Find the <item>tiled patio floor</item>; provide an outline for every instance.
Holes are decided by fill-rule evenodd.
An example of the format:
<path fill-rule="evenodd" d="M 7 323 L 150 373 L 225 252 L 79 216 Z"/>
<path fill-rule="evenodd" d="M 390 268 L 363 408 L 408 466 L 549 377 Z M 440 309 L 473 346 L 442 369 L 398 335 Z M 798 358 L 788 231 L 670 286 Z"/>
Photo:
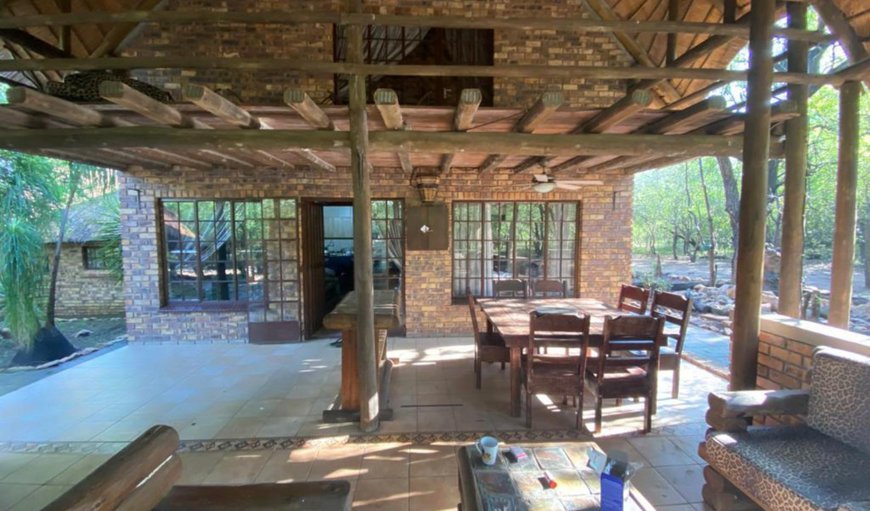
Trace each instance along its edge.
<path fill-rule="evenodd" d="M 534 404 L 534 432 L 525 431 L 523 419 L 508 416 L 508 372 L 495 365 L 484 367 L 483 391 L 474 390 L 470 339 L 393 339 L 389 356 L 401 359 L 391 384 L 396 421 L 384 422 L 379 435 L 357 438 L 354 425 L 325 425 L 320 422 L 321 411 L 332 403 L 338 389 L 340 351 L 322 340 L 299 345 L 267 346 L 220 344 L 127 346 L 0 397 L 0 509 L 38 509 L 152 424 L 165 423 L 178 429 L 186 448 L 182 455 L 185 482 L 219 483 L 344 478 L 355 482 L 355 509 L 454 509 L 458 501 L 454 450 L 468 441 L 454 432 L 469 432 L 470 437 L 485 431 L 526 441 L 573 438 L 573 408 L 563 409 L 543 395 Z M 635 481 L 650 502 L 664 509 L 689 509 L 700 500 L 701 471 L 695 449 L 706 427 L 703 423 L 707 392 L 724 388 L 726 382 L 692 365 L 684 364 L 680 400 L 670 399 L 670 373 L 661 375 L 659 407 L 652 435 L 640 436 L 642 402 L 606 407 L 602 448 L 621 448 L 646 465 Z M 209 439 L 241 439 L 245 441 L 214 442 Z M 588 399 L 586 417 L 592 416 Z"/>

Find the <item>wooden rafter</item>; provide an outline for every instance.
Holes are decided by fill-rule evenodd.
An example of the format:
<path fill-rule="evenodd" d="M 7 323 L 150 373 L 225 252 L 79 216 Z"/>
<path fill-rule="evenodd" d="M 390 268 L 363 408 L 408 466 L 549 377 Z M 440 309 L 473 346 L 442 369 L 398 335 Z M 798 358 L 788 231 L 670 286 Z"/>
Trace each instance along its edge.
<path fill-rule="evenodd" d="M 453 130 L 458 132 L 462 132 L 466 131 L 472 127 L 473 119 L 479 108 L 482 101 L 482 92 L 478 89 L 463 89 L 460 94 L 460 98 L 454 115 Z M 443 155 L 440 167 L 441 174 L 448 174 L 455 157 L 455 153 L 451 152 Z"/>
<path fill-rule="evenodd" d="M 152 23 L 165 25 L 176 24 L 225 24 L 229 23 L 298 25 L 319 23 L 357 26 L 362 25 L 384 25 L 414 27 L 432 27 L 462 29 L 486 29 L 527 31 L 534 30 L 547 30 L 601 33 L 617 32 L 628 33 L 659 33 L 716 34 L 748 38 L 748 28 L 726 24 L 662 20 L 650 21 L 637 21 L 621 20 L 617 18 L 596 20 L 581 16 L 547 17 L 506 17 L 422 16 L 382 14 L 353 14 L 331 11 L 225 11 L 184 9 L 161 11 L 157 10 L 109 11 L 81 11 L 65 14 L 18 15 L 0 19 L 0 28 L 55 27 L 66 25 L 93 24 L 129 24 Z M 778 37 L 821 42 L 831 39 L 817 32 L 775 27 L 772 33 Z"/>
<path fill-rule="evenodd" d="M 298 89 L 288 89 L 284 95 L 284 102 L 298 113 L 307 122 L 313 127 L 317 129 L 335 129 L 334 125 L 327 115 L 305 92 Z"/>
<path fill-rule="evenodd" d="M 648 90 L 640 89 L 631 92 L 607 108 L 602 110 L 591 118 L 583 122 L 573 130 L 571 134 L 594 133 L 604 133 L 610 128 L 630 117 L 642 109 L 649 106 L 652 100 L 652 95 Z M 554 158 L 545 156 L 538 156 L 526 160 L 513 169 L 516 174 L 537 166 L 548 166 Z"/>
<path fill-rule="evenodd" d="M 397 94 L 392 89 L 377 89 L 373 94 L 374 102 L 380 114 L 385 126 L 389 130 L 404 130 L 409 129 L 403 119 Z M 397 154 L 401 166 L 404 172 L 410 174 L 414 171 L 408 153 L 400 150 Z"/>
<path fill-rule="evenodd" d="M 55 58 L 73 58 L 72 54 L 57 47 L 23 30 L 17 29 L 0 29 L 0 38 L 15 44 L 44 57 Z"/>
<path fill-rule="evenodd" d="M 222 69 L 254 71 L 293 71 L 316 75 L 353 74 L 364 75 L 421 76 L 480 77 L 508 77 L 575 78 L 613 80 L 653 79 L 657 80 L 678 79 L 694 79 L 712 81 L 746 81 L 749 72 L 733 70 L 685 68 L 667 68 L 643 66 L 621 67 L 527 65 L 399 65 L 363 64 L 344 62 L 323 62 L 299 59 L 273 58 L 240 59 L 229 57 L 127 57 L 123 58 L 11 60 L 0 60 L 0 71 L 16 71 L 77 70 L 174 68 L 179 69 Z M 774 74 L 775 81 L 786 83 L 804 83 L 810 85 L 840 84 L 839 79 L 834 75 L 779 72 Z"/>
<path fill-rule="evenodd" d="M 563 104 L 563 98 L 560 92 L 548 92 L 543 94 L 539 100 L 517 121 L 514 127 L 514 132 L 519 133 L 531 133 L 536 129 L 537 125 L 545 120 L 557 110 Z M 482 174 L 493 170 L 503 163 L 507 157 L 507 153 L 491 154 L 480 168 L 480 173 Z"/>
<path fill-rule="evenodd" d="M 628 55 L 638 64 L 648 67 L 656 67 L 656 65 L 650 57 L 647 51 L 641 47 L 639 43 L 632 37 L 626 33 L 615 31 L 613 35 Z M 619 19 L 610 6 L 605 0 L 584 0 L 585 5 L 589 8 L 591 14 L 603 20 L 607 20 L 611 21 Z M 680 99 L 681 95 L 666 77 L 657 84 L 655 88 L 665 102 L 672 102 Z"/>
<path fill-rule="evenodd" d="M 811 3 L 818 13 L 824 22 L 837 37 L 840 41 L 846 54 L 852 63 L 857 63 L 867 58 L 868 54 L 863 42 L 845 16 L 841 10 L 834 4 L 833 0 L 811 0 Z"/>
<path fill-rule="evenodd" d="M 124 23 L 115 25 L 105 34 L 101 43 L 90 54 L 91 57 L 101 57 L 116 51 L 119 47 L 137 27 L 138 23 Z M 166 0 L 140 0 L 134 10 L 141 11 L 148 11 L 159 8 Z"/>

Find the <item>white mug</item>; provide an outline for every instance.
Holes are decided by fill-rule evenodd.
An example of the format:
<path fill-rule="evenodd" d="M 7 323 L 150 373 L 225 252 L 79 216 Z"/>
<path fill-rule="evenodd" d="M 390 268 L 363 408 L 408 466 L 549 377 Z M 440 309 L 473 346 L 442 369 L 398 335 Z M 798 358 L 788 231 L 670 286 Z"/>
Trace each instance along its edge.
<path fill-rule="evenodd" d="M 499 442 L 496 438 L 489 436 L 484 436 L 477 442 L 476 446 L 481 455 L 481 458 L 484 464 L 489 465 L 493 465 L 496 463 L 498 450 Z"/>

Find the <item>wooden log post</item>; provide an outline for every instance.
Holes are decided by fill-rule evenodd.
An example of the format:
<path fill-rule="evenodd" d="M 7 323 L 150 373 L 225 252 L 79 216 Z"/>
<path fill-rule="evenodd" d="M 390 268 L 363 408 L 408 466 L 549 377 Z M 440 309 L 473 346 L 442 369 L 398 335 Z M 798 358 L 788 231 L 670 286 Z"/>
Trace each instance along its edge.
<path fill-rule="evenodd" d="M 140 482 L 166 461 L 178 447 L 179 438 L 177 432 L 169 426 L 154 426 L 139 437 L 46 507 L 44 511 L 107 511 L 116 509 L 117 505 L 131 494 Z"/>
<path fill-rule="evenodd" d="M 858 156 L 857 152 L 860 134 L 858 109 L 863 85 L 859 82 L 848 82 L 840 88 L 840 114 L 838 166 L 832 265 L 831 296 L 828 321 L 831 325 L 848 329 L 851 306 L 853 269 L 856 232 L 856 199 Z"/>
<path fill-rule="evenodd" d="M 373 95 L 373 98 L 386 128 L 390 130 L 405 130 L 409 129 L 403 118 L 397 94 L 391 89 L 376 89 Z M 407 174 L 411 174 L 414 170 L 408 153 L 404 151 L 399 151 L 396 153 L 403 171 Z"/>
<path fill-rule="evenodd" d="M 752 0 L 749 49 L 750 53 L 747 104 L 746 128 L 744 132 L 742 190 L 740 202 L 737 260 L 736 295 L 732 332 L 731 374 L 730 389 L 735 390 L 755 389 L 756 382 L 760 324 L 760 314 L 765 246 L 765 230 L 767 195 L 767 167 L 770 143 L 770 104 L 773 75 L 772 60 L 772 27 L 774 22 L 775 2 L 768 0 Z"/>
<path fill-rule="evenodd" d="M 358 298 L 357 317 L 357 356 L 360 398 L 360 429 L 367 432 L 376 431 L 379 426 L 378 365 L 374 321 L 373 270 L 370 169 L 367 159 L 368 137 L 365 76 L 354 74 L 350 78 L 349 112 L 350 116 L 351 165 L 353 196 L 354 289 Z M 347 26 L 348 58 L 350 62 L 361 63 L 363 59 L 363 26 Z M 361 12 L 361 0 L 348 0 L 348 12 Z"/>
<path fill-rule="evenodd" d="M 807 114 L 808 86 L 799 84 L 790 84 L 787 89 L 789 101 L 798 107 L 799 116 L 786 121 L 784 201 L 782 219 L 781 258 L 778 313 L 797 318 L 800 313 L 802 286 L 802 268 L 804 240 L 807 158 L 808 119 Z M 806 72 L 808 59 L 808 46 L 805 42 L 788 41 L 788 72 Z M 805 29 L 807 5 L 803 3 L 788 2 L 787 6 L 789 27 Z"/>
<path fill-rule="evenodd" d="M 454 115 L 454 120 L 453 127 L 454 131 L 462 132 L 466 131 L 472 127 L 473 119 L 479 108 L 482 101 L 482 94 L 480 89 L 463 89 L 460 95 L 460 99 Z M 448 174 L 451 168 L 456 154 L 451 152 L 443 154 L 440 169 L 441 174 Z"/>

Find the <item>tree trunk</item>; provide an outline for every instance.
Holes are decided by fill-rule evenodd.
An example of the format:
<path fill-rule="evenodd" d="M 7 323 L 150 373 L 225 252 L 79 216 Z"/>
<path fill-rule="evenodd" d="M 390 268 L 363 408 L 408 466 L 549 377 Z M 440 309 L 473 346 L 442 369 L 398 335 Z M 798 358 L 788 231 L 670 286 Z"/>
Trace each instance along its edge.
<path fill-rule="evenodd" d="M 71 207 L 77 191 L 79 182 L 78 175 L 78 171 L 74 168 L 75 164 L 70 164 L 70 186 L 69 193 L 61 218 L 59 226 L 58 237 L 53 255 L 46 309 L 46 317 L 45 326 L 52 329 L 55 325 L 56 298 L 57 290 L 57 281 L 64 237 Z"/>
<path fill-rule="evenodd" d="M 867 238 L 870 237 L 870 201 L 868 201 L 865 207 L 866 209 L 866 216 L 863 222 L 863 227 L 864 241 L 862 255 L 864 270 L 864 278 L 865 288 L 870 288 L 870 239 Z"/>
<path fill-rule="evenodd" d="M 709 232 L 710 242 L 708 251 L 709 273 L 710 276 L 709 285 L 715 287 L 717 279 L 717 271 L 715 259 L 716 239 L 714 222 L 711 209 L 708 191 L 704 176 L 703 159 L 698 159 L 700 181 L 703 193 Z"/>
<path fill-rule="evenodd" d="M 735 178 L 733 165 L 728 157 L 717 157 L 717 161 L 722 179 L 725 198 L 725 206 L 729 219 L 732 233 L 731 240 L 732 240 L 731 281 L 734 282 L 735 276 L 736 253 L 738 241 L 738 230 L 739 207 L 740 197 L 737 182 Z"/>

